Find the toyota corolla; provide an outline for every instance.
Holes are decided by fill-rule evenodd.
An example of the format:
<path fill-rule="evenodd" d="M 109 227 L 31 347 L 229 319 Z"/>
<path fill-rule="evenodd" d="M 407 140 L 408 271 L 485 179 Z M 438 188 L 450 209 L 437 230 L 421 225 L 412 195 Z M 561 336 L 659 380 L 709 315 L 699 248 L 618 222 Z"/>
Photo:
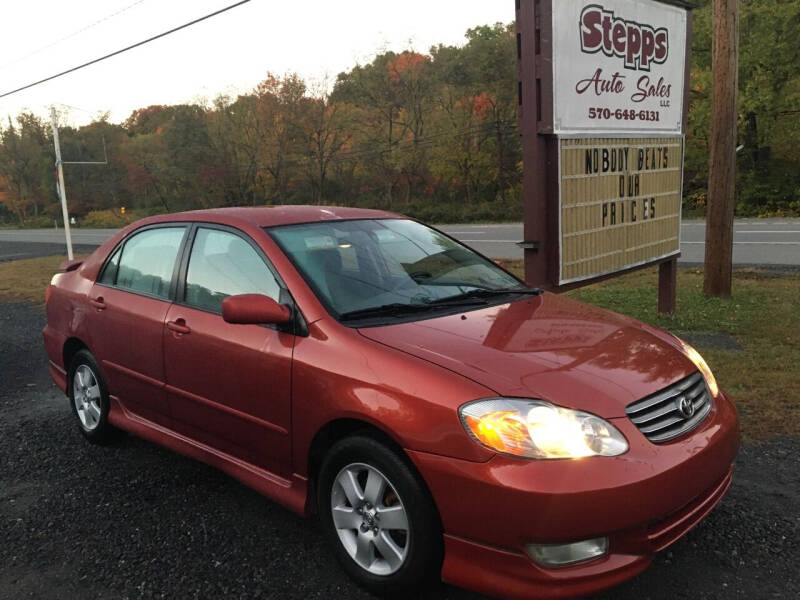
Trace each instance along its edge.
<path fill-rule="evenodd" d="M 265 207 L 221 209 L 152 217 L 126 227 L 85 260 L 66 262 L 47 288 L 47 323 L 43 335 L 53 378 L 67 396 L 79 430 L 90 442 L 108 443 L 121 429 L 215 466 L 299 514 L 316 513 L 341 567 L 361 585 L 377 593 L 404 593 L 437 579 L 504 598 L 571 597 L 610 587 L 643 571 L 655 556 L 703 519 L 727 492 L 739 443 L 737 413 L 698 352 L 672 335 L 635 320 L 527 286 L 493 262 L 434 229 L 392 213 L 345 208 Z"/>

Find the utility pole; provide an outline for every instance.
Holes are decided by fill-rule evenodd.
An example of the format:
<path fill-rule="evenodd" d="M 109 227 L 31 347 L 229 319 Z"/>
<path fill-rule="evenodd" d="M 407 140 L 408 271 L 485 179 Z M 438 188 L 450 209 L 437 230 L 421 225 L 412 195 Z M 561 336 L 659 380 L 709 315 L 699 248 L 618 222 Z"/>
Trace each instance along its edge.
<path fill-rule="evenodd" d="M 713 0 L 713 56 L 712 60 L 713 88 L 713 99 L 709 171 L 705 261 L 704 292 L 706 296 L 727 298 L 731 296 L 734 210 L 735 202 L 737 120 L 738 76 L 739 0 Z"/>
<path fill-rule="evenodd" d="M 51 120 L 56 158 L 56 165 L 58 181 L 58 189 L 61 202 L 67 250 L 68 259 L 72 261 L 74 257 L 73 252 L 70 224 L 66 198 L 63 171 L 63 165 L 61 155 L 58 132 L 56 108 L 52 105 L 51 110 Z"/>
<path fill-rule="evenodd" d="M 63 165 L 67 164 L 80 165 L 108 165 L 108 160 L 104 136 L 103 140 L 104 161 L 63 161 L 61 155 L 55 106 L 51 106 L 51 122 L 55 148 L 58 183 L 58 189 L 62 207 L 62 211 L 65 229 L 66 240 L 68 259 L 72 261 L 74 257 L 72 243 L 70 222 L 67 205 L 63 171 Z"/>

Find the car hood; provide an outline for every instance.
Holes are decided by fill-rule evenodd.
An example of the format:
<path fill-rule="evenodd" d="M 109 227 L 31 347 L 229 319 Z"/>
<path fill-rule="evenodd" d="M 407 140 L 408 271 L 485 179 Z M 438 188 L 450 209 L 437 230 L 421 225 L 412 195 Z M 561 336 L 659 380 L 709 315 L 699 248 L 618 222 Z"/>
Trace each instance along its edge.
<path fill-rule="evenodd" d="M 401 324 L 359 329 L 362 336 L 434 363 L 476 381 L 500 396 L 543 399 L 565 407 L 583 410 L 608 418 L 622 417 L 626 406 L 696 371 L 696 367 L 680 350 L 679 342 L 670 335 L 630 318 L 558 295 L 546 293 L 538 296 L 517 300 L 511 303 L 449 316 Z"/>

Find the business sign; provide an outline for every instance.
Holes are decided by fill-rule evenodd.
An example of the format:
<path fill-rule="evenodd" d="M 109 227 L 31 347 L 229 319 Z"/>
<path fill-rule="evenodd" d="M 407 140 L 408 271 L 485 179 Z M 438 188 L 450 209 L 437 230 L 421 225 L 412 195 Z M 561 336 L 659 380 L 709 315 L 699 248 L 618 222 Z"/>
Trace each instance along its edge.
<path fill-rule="evenodd" d="M 686 60 L 687 10 L 651 0 L 557 0 L 552 3 L 553 134 L 633 133 L 655 135 L 680 134 L 682 130 Z"/>
<path fill-rule="evenodd" d="M 683 141 L 681 137 L 664 137 L 654 138 L 632 137 L 628 138 L 563 138 L 559 140 L 559 238 L 560 248 L 559 285 L 590 279 L 678 255 L 680 251 L 680 230 L 683 158 Z"/>

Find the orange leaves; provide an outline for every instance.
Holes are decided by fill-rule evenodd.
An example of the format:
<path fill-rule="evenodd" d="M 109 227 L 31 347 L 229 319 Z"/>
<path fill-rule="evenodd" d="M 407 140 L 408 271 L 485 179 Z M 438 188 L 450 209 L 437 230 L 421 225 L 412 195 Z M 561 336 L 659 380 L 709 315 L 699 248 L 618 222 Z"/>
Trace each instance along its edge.
<path fill-rule="evenodd" d="M 429 57 L 415 52 L 407 52 L 400 54 L 394 59 L 389 61 L 386 66 L 389 79 L 392 83 L 399 83 L 400 79 L 405 73 L 409 73 L 413 75 L 419 74 L 429 60 Z"/>
<path fill-rule="evenodd" d="M 255 92 L 257 96 L 262 97 L 269 95 L 277 96 L 282 84 L 281 78 L 277 77 L 269 71 L 265 80 L 259 83 L 256 87 Z"/>
<path fill-rule="evenodd" d="M 494 103 L 487 93 L 484 92 L 472 98 L 473 104 L 473 112 L 479 120 L 484 120 L 488 111 L 492 110 Z"/>
<path fill-rule="evenodd" d="M 482 121 L 486 120 L 487 114 L 492 111 L 496 103 L 495 98 L 484 92 L 474 96 L 470 96 L 454 102 L 454 106 L 458 108 L 466 108 L 468 113 L 471 113 L 477 120 Z"/>

